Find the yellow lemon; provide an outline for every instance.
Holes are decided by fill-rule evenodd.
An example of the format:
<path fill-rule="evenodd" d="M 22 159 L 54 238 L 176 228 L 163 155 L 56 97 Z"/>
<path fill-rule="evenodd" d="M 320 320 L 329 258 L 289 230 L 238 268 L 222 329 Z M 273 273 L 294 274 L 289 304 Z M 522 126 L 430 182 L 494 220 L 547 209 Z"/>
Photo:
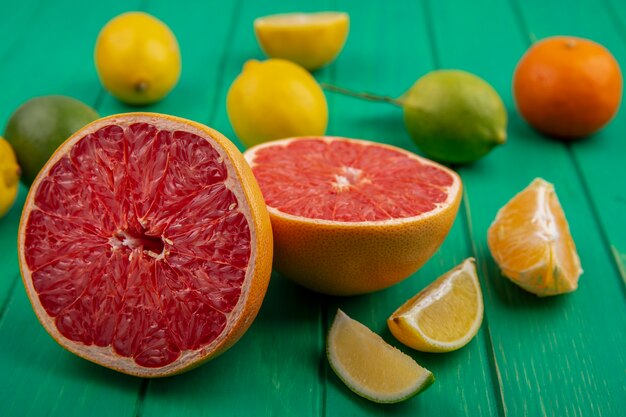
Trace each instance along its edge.
<path fill-rule="evenodd" d="M 115 17 L 104 26 L 97 39 L 95 49 L 95 63 L 100 80 L 106 89 L 113 95 L 125 103 L 137 105 L 149 104 L 160 100 L 172 90 L 178 81 L 181 71 L 181 58 L 178 44 L 175 35 L 161 20 L 142 12 L 128 12 Z"/>
<path fill-rule="evenodd" d="M 20 173 L 20 169 L 17 163 L 16 156 L 13 150 L 7 141 L 0 137 L 0 218 L 6 214 L 13 204 L 17 195 Z"/>
<path fill-rule="evenodd" d="M 247 147 L 275 139 L 300 136 L 319 136 L 324 134 L 328 121 L 328 111 L 326 99 L 321 88 L 314 78 L 303 68 L 289 61 L 278 59 L 271 59 L 261 62 L 252 59 L 245 64 L 243 70 L 230 87 L 227 97 L 227 110 L 230 121 L 238 137 Z"/>
<path fill-rule="evenodd" d="M 404 344 L 417 350 L 429 352 L 446 352 L 458 349 L 466 345 L 477 334 L 483 319 L 483 305 L 482 294 L 476 271 L 474 258 L 468 258 L 461 264 L 444 274 L 415 296 L 410 299 L 395 311 L 388 320 L 388 326 L 393 335 Z"/>
<path fill-rule="evenodd" d="M 294 13 L 273 15 L 257 18 L 254 23 L 255 32 L 259 43 L 264 52 L 271 58 L 280 58 L 289 60 L 298 64 L 309 70 L 314 70 L 324 66 L 333 61 L 340 52 L 347 38 L 349 29 L 349 15 L 341 12 L 319 12 L 317 13 Z"/>
<path fill-rule="evenodd" d="M 394 403 L 403 401 L 423 391 L 432 385 L 435 379 L 432 373 L 418 364 L 409 356 L 384 341 L 381 337 L 359 322 L 349 317 L 343 311 L 338 310 L 328 335 L 327 344 L 327 356 L 331 367 L 342 381 L 355 393 L 374 402 L 383 403 Z"/>

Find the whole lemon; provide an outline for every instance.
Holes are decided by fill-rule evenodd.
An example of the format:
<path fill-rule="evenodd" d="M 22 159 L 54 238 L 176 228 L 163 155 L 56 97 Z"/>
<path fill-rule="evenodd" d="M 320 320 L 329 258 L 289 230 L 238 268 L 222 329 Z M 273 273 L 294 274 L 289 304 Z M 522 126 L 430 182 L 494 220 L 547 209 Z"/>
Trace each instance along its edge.
<path fill-rule="evenodd" d="M 15 154 L 9 143 L 0 136 L 0 218 L 6 214 L 13 204 L 17 195 L 20 173 L 20 169 L 17 163 Z"/>
<path fill-rule="evenodd" d="M 450 163 L 468 163 L 479 159 L 498 145 L 503 144 L 506 140 L 507 113 L 502 100 L 492 86 L 478 76 L 459 70 L 437 70 L 429 73 L 420 78 L 401 99 L 403 107 L 405 125 L 413 140 L 426 155 L 439 161 Z"/>
<path fill-rule="evenodd" d="M 178 43 L 175 36 L 168 26 L 158 19 L 146 13 L 140 12 L 128 12 L 115 17 L 104 26 L 98 36 L 95 48 L 95 63 L 99 78 L 104 86 L 113 96 L 128 104 L 141 105 L 157 102 L 166 96 L 174 87 L 178 81 L 181 71 L 181 57 Z"/>
<path fill-rule="evenodd" d="M 321 88 L 314 78 L 303 68 L 289 61 L 278 59 L 270 59 L 262 62 L 254 60 L 246 62 L 242 72 L 235 80 L 228 91 L 227 100 L 227 110 L 230 121 L 239 139 L 248 147 L 275 139 L 300 136 L 319 136 L 325 133 L 328 121 L 328 109 L 326 99 Z"/>

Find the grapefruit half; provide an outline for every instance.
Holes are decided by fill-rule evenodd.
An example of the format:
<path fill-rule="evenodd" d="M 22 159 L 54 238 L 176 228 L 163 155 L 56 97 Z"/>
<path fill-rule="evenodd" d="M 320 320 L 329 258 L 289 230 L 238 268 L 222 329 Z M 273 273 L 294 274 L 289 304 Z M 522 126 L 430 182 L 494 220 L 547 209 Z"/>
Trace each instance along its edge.
<path fill-rule="evenodd" d="M 262 190 L 271 218 L 274 240 L 274 267 L 282 274 L 315 291 L 333 295 L 351 295 L 376 291 L 394 284 L 415 272 L 434 254 L 451 228 L 461 200 L 462 186 L 460 177 L 452 170 L 402 149 L 369 141 L 334 137 L 304 137 L 272 141 L 249 149 L 244 153 Z"/>
<path fill-rule="evenodd" d="M 37 317 L 53 338 L 65 348 L 88 360 L 125 373 L 145 377 L 158 377 L 182 372 L 222 353 L 240 338 L 255 318 L 265 294 L 271 270 L 272 248 L 271 225 L 258 185 L 239 151 L 220 133 L 200 124 L 171 116 L 143 113 L 128 113 L 100 119 L 81 129 L 62 144 L 33 182 L 23 210 L 18 239 L 20 266 L 25 287 Z"/>

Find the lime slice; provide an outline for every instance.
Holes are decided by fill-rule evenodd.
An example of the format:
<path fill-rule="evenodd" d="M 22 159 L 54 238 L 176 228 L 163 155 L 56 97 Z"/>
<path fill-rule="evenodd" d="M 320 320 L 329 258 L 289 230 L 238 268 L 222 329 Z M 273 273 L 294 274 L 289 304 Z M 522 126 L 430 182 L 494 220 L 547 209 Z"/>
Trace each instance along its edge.
<path fill-rule="evenodd" d="M 379 336 L 362 324 L 350 318 L 343 311 L 338 310 L 328 335 L 327 348 L 327 356 L 332 368 L 341 380 L 355 393 L 374 402 L 383 403 L 393 403 L 405 400 L 425 390 L 433 383 L 435 379 L 432 373 L 419 365 L 410 357 L 394 347 L 388 344 Z"/>
<path fill-rule="evenodd" d="M 415 296 L 410 299 L 395 311 L 388 320 L 388 325 L 393 335 L 404 344 L 417 350 L 429 352 L 445 352 L 458 349 L 466 345 L 476 334 L 482 322 L 483 314 L 483 304 L 482 295 L 473 258 L 468 258 L 461 264 L 444 274 Z"/>

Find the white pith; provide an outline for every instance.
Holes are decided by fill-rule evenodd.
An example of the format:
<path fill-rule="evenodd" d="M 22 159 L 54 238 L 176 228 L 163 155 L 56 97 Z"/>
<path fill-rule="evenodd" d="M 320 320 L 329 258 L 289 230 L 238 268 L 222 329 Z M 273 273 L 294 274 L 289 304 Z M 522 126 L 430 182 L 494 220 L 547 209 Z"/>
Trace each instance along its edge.
<path fill-rule="evenodd" d="M 319 12 L 315 13 L 292 13 L 278 14 L 257 18 L 254 22 L 254 27 L 261 27 L 265 26 L 276 27 L 304 27 L 312 25 L 330 25 L 341 21 L 347 19 L 347 14 L 339 12 Z"/>

